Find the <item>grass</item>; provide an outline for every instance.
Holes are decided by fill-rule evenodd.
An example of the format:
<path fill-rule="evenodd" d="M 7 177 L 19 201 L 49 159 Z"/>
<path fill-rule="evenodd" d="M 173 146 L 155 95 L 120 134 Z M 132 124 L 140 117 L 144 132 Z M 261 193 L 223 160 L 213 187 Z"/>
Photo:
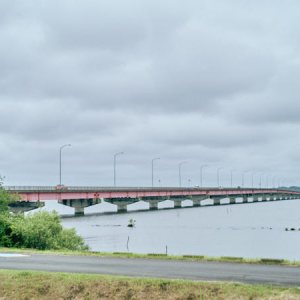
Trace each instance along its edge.
<path fill-rule="evenodd" d="M 79 251 L 78 252 L 66 250 L 65 251 L 59 250 L 43 250 L 28 249 L 10 248 L 6 248 L 0 247 L 0 252 L 17 253 L 30 253 L 43 254 L 66 255 L 93 256 L 108 257 L 115 257 L 136 258 L 159 259 L 175 260 L 206 261 L 229 262 L 243 263 L 258 264 L 276 264 L 294 266 L 300 266 L 300 261 L 292 261 L 277 259 L 260 258 L 258 259 L 250 259 L 239 257 L 230 257 L 226 256 L 220 257 L 211 257 L 199 255 L 167 255 L 163 253 L 137 254 L 133 253 L 119 252 L 112 253 L 108 252 Z"/>
<path fill-rule="evenodd" d="M 72 299 L 133 299 L 137 300 L 142 299 L 184 299 L 188 300 L 199 299 L 203 300 L 208 299 L 222 300 L 227 299 L 254 299 L 299 299 L 300 295 L 299 289 L 293 288 L 286 288 L 266 286 L 259 286 L 234 283 L 197 282 L 181 280 L 173 280 L 142 278 L 132 278 L 82 274 L 56 273 L 30 271 L 0 270 L 0 300 L 21 299 L 26 300 L 33 299 L 63 299 L 67 300 Z"/>

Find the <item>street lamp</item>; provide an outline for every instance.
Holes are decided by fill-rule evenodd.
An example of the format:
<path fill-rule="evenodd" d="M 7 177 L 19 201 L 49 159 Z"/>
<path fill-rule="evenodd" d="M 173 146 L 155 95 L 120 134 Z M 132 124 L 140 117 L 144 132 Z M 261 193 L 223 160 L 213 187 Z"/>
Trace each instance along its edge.
<path fill-rule="evenodd" d="M 270 174 L 266 176 L 267 180 L 266 188 L 267 187 L 268 189 L 269 181 L 269 177 L 273 175 L 271 174 Z"/>
<path fill-rule="evenodd" d="M 262 181 L 262 175 L 264 175 L 264 173 L 260 173 L 260 180 L 259 184 L 260 188 L 262 188 L 262 184 L 261 179 Z"/>
<path fill-rule="evenodd" d="M 188 163 L 184 161 L 184 162 L 179 163 L 179 185 L 181 188 L 181 165 L 186 163 Z"/>
<path fill-rule="evenodd" d="M 219 167 L 217 170 L 217 183 L 218 187 L 220 187 L 219 182 L 219 170 L 224 169 L 224 167 Z"/>
<path fill-rule="evenodd" d="M 159 157 L 155 158 L 153 158 L 152 161 L 152 188 L 154 184 L 153 182 L 154 182 L 153 170 L 154 168 L 154 162 L 155 160 L 159 160 L 161 158 Z"/>
<path fill-rule="evenodd" d="M 63 148 L 67 146 L 71 146 L 71 144 L 66 144 L 60 147 L 60 152 L 59 167 L 59 172 L 60 182 L 59 180 L 60 183 L 60 187 L 61 185 L 61 152 Z"/>
<path fill-rule="evenodd" d="M 275 180 L 276 176 L 273 176 L 272 182 L 273 186 L 274 189 L 275 187 Z"/>
<path fill-rule="evenodd" d="M 116 187 L 116 157 L 121 154 L 124 154 L 124 152 L 119 152 L 115 154 L 114 157 L 114 187 Z"/>
<path fill-rule="evenodd" d="M 205 167 L 207 167 L 207 165 L 201 165 L 200 170 L 200 187 L 202 187 L 202 169 Z"/>
<path fill-rule="evenodd" d="M 244 187 L 244 174 L 250 171 L 243 171 L 242 174 L 242 187 Z"/>
<path fill-rule="evenodd" d="M 253 175 L 257 172 L 252 172 L 252 189 L 254 187 L 253 184 Z"/>
<path fill-rule="evenodd" d="M 233 169 L 231 171 L 231 189 L 233 186 L 233 172 L 237 170 Z"/>

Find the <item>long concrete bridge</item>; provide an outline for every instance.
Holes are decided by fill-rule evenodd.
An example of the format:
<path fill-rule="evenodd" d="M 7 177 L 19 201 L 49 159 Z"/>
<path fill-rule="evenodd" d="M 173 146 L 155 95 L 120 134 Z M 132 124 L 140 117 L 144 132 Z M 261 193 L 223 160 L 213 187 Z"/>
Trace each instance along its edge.
<path fill-rule="evenodd" d="M 118 212 L 122 212 L 127 211 L 127 206 L 136 202 L 141 201 L 148 202 L 150 210 L 158 209 L 158 203 L 166 200 L 170 200 L 174 201 L 174 208 L 180 208 L 183 201 L 188 199 L 192 200 L 194 206 L 200 206 L 202 201 L 209 199 L 213 199 L 213 205 L 221 205 L 221 199 L 229 198 L 229 204 L 244 203 L 252 202 L 253 203 L 269 201 L 300 199 L 300 191 L 287 190 L 283 189 L 267 189 L 245 188 L 190 188 L 162 187 L 158 188 L 130 187 L 121 188 L 101 187 L 80 187 L 52 186 L 34 186 L 20 187 L 5 186 L 4 189 L 12 193 L 16 193 L 21 197 L 20 201 L 11 205 L 11 212 L 25 212 L 45 205 L 43 201 L 57 200 L 60 204 L 75 208 L 75 215 L 83 215 L 85 207 L 95 205 L 103 201 L 117 205 Z M 242 198 L 242 202 L 237 202 L 237 198 Z"/>

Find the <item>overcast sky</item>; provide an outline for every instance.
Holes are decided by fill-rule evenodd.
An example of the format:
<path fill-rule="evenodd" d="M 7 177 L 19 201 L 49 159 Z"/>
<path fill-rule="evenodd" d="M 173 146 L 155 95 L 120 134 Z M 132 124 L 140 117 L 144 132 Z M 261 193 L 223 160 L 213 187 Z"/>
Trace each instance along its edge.
<path fill-rule="evenodd" d="M 224 167 L 219 171 L 220 186 L 230 186 L 232 169 L 234 187 L 242 184 L 243 171 L 245 186 L 251 186 L 253 173 L 254 185 L 258 187 L 261 176 L 263 186 L 281 183 L 300 185 L 300 147 L 299 142 L 300 120 L 300 38 L 300 0 L 279 1 L 275 0 L 191 0 L 187 1 L 171 0 L 93 0 L 31 0 L 21 1 L 1 0 L 0 5 L 0 158 L 0 174 L 5 176 L 5 185 L 55 185 L 59 183 L 59 149 L 64 143 L 73 145 L 62 149 L 62 183 L 66 185 L 113 186 L 113 154 L 123 151 L 125 155 L 117 155 L 117 186 L 151 186 L 151 161 L 158 156 L 162 159 L 154 161 L 154 185 L 179 186 L 179 162 L 187 161 L 182 166 L 182 186 L 200 185 L 200 165 L 208 165 L 203 170 L 203 186 L 217 186 L 217 168 Z"/>

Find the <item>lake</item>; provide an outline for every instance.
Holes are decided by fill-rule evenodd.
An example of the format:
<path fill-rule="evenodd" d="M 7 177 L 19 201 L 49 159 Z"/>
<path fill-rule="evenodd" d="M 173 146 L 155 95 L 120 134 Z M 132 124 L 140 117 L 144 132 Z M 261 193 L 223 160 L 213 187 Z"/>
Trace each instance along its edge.
<path fill-rule="evenodd" d="M 174 255 L 189 254 L 211 256 L 235 256 L 249 258 L 281 258 L 300 261 L 300 200 L 290 200 L 215 206 L 206 205 L 199 207 L 191 207 L 192 203 L 189 199 L 183 202 L 184 208 L 178 209 L 170 209 L 174 206 L 172 201 L 166 201 L 159 203 L 159 210 L 153 211 L 147 211 L 148 203 L 140 202 L 128 206 L 128 213 L 117 213 L 114 205 L 107 203 L 102 203 L 86 209 L 86 216 L 77 217 L 68 215 L 73 213 L 73 209 L 56 203 L 56 201 L 46 201 L 46 209 L 59 211 L 60 214 L 65 215 L 62 219 L 63 226 L 67 228 L 74 227 L 93 251 L 113 252 L 156 253 L 166 253 Z M 136 224 L 134 228 L 127 227 L 130 218 L 136 220 Z M 285 231 L 285 228 L 296 228 L 298 231 Z M 202 201 L 208 205 L 211 200 Z"/>

